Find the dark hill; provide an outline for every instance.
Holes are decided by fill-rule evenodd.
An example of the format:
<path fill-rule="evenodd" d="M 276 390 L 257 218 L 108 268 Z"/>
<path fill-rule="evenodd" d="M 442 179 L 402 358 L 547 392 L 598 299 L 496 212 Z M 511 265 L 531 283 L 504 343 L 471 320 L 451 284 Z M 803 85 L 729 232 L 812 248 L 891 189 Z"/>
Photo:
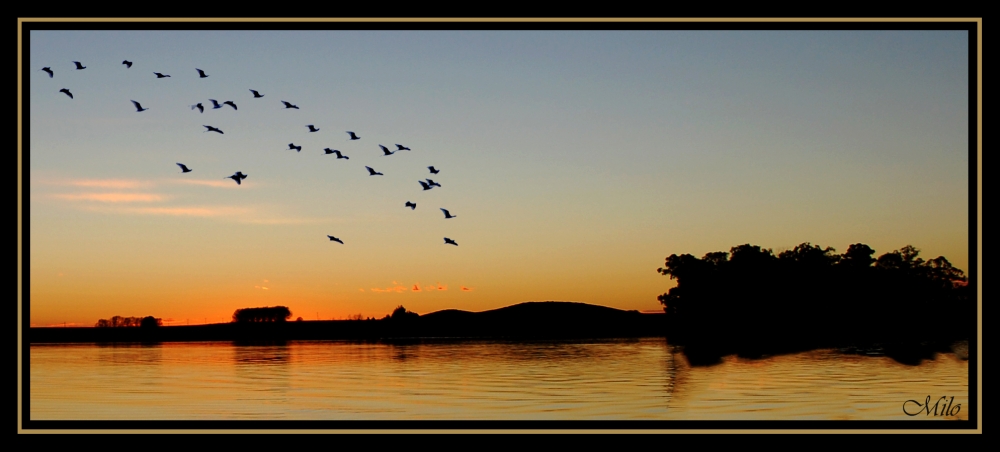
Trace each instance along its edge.
<path fill-rule="evenodd" d="M 477 313 L 458 310 L 447 310 L 434 312 L 418 317 L 419 329 L 424 335 L 443 337 L 486 337 L 541 338 L 609 337 L 629 337 L 662 335 L 661 322 L 663 316 L 658 314 L 642 314 L 637 311 L 625 311 L 607 307 L 575 302 L 529 302 Z"/>
<path fill-rule="evenodd" d="M 129 328 L 31 328 L 26 337 L 30 343 L 76 342 L 162 342 L 185 341 L 237 341 L 328 340 L 337 339 L 370 340 L 401 338 L 486 338 L 509 339 L 571 339 L 664 336 L 664 314 L 648 314 L 574 302 L 528 302 L 488 311 L 472 312 L 452 309 L 439 311 L 420 316 L 415 315 L 377 320 L 304 321 L 254 324 L 231 323 L 191 326 L 165 326 L 153 329 Z"/>

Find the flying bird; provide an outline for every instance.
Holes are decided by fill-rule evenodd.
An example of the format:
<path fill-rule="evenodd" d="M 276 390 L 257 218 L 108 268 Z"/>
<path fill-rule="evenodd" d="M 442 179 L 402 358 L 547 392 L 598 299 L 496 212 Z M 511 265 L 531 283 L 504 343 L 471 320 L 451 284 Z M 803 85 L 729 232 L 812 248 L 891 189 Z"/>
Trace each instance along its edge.
<path fill-rule="evenodd" d="M 447 209 L 441 208 L 439 209 L 444 212 L 445 216 L 445 219 L 455 218 L 458 216 L 451 215 L 449 211 Z"/>
<path fill-rule="evenodd" d="M 292 143 L 289 143 L 289 150 L 291 150 L 293 149 L 298 151 L 296 152 L 300 152 L 302 148 L 302 146 L 297 146 Z"/>
<path fill-rule="evenodd" d="M 430 173 L 435 174 L 439 173 L 439 170 L 435 169 L 434 166 L 428 166 L 430 167 L 426 167 L 430 170 Z"/>
<path fill-rule="evenodd" d="M 158 78 L 165 78 L 170 77 L 170 75 L 166 75 L 158 72 L 154 72 L 154 73 L 157 77 Z"/>
<path fill-rule="evenodd" d="M 343 244 L 343 241 L 340 239 L 330 235 L 328 235 L 330 241 L 334 241 Z"/>
<path fill-rule="evenodd" d="M 201 112 L 199 113 L 203 113 L 204 109 L 204 107 L 202 103 L 198 103 L 196 104 L 191 106 L 192 111 L 193 110 L 196 108 Z"/>
<path fill-rule="evenodd" d="M 286 109 L 294 108 L 295 109 L 299 109 L 299 107 L 290 103 L 291 102 L 283 101 L 284 100 L 280 101 L 284 104 Z"/>
<path fill-rule="evenodd" d="M 197 68 L 196 68 L 197 72 L 198 71 L 200 78 L 205 78 L 209 76 L 202 70 Z"/>
<path fill-rule="evenodd" d="M 258 92 L 258 91 L 251 89 L 249 90 L 254 94 L 254 98 L 258 98 L 265 97 Z"/>
<path fill-rule="evenodd" d="M 361 138 L 355 134 L 355 133 L 351 131 L 347 131 L 346 134 L 347 132 L 350 136 L 350 140 L 357 140 Z"/>
<path fill-rule="evenodd" d="M 225 134 L 220 129 L 207 125 L 202 125 L 208 129 L 204 132 L 208 132 L 212 131 L 217 132 L 221 134 Z"/>
<path fill-rule="evenodd" d="M 434 186 L 440 187 L 442 186 L 438 183 L 437 183 L 430 179 L 425 179 L 429 185 Z"/>
<path fill-rule="evenodd" d="M 239 171 L 234 174 L 234 175 L 227 177 L 232 179 L 236 181 L 238 185 L 241 185 L 241 180 L 246 178 L 248 176 L 244 174 L 243 173 Z"/>
<path fill-rule="evenodd" d="M 40 70 L 47 72 L 51 79 L 54 75 L 54 74 L 50 67 L 44 67 Z"/>
<path fill-rule="evenodd" d="M 379 145 L 379 146 L 382 150 L 383 151 L 385 156 L 387 156 L 391 155 L 396 151 L 391 151 L 386 147 L 382 145 Z"/>
<path fill-rule="evenodd" d="M 235 110 L 237 110 L 237 107 L 233 101 L 226 101 L 222 104 L 229 105 Z"/>
<path fill-rule="evenodd" d="M 332 150 L 329 148 L 324 148 L 325 154 L 334 154 L 336 155 L 338 159 L 349 159 L 349 157 L 347 156 L 342 155 L 342 153 L 338 150 Z"/>
<path fill-rule="evenodd" d="M 64 88 L 59 91 L 64 93 L 72 99 L 73 97 L 72 93 L 68 90 L 69 89 Z"/>
<path fill-rule="evenodd" d="M 139 102 L 132 100 L 131 102 L 133 103 L 136 108 L 137 113 L 138 112 L 141 112 L 149 109 L 147 108 L 142 108 Z"/>
<path fill-rule="evenodd" d="M 404 150 L 410 151 L 410 148 L 404 146 L 399 144 L 396 144 L 397 148 L 397 151 Z"/>
<path fill-rule="evenodd" d="M 191 172 L 193 170 L 189 169 L 186 165 L 180 163 L 176 163 L 182 170 L 183 173 Z"/>
<path fill-rule="evenodd" d="M 372 168 L 368 166 L 366 166 L 367 170 L 369 171 L 369 175 L 371 176 L 378 175 L 384 175 L 380 172 L 377 172 Z"/>
<path fill-rule="evenodd" d="M 128 67 L 126 68 L 131 68 L 133 62 L 127 60 L 123 60 L 122 64 L 126 65 Z"/>
<path fill-rule="evenodd" d="M 415 210 L 416 204 L 409 201 L 407 201 L 405 205 L 405 207 L 409 207 L 412 209 L 410 210 Z"/>
<path fill-rule="evenodd" d="M 209 99 L 213 104 L 213 109 L 217 109 L 222 108 L 222 105 L 219 104 L 217 100 L 213 99 Z"/>
<path fill-rule="evenodd" d="M 86 68 L 86 66 L 84 66 L 78 61 L 74 61 L 77 70 L 81 70 Z"/>
<path fill-rule="evenodd" d="M 310 125 L 305 126 L 309 128 L 309 132 L 315 132 L 320 130 L 320 129 L 313 127 L 315 126 L 310 124 Z"/>
<path fill-rule="evenodd" d="M 453 240 L 449 238 L 445 237 L 444 239 L 444 243 L 447 244 L 451 244 L 457 246 L 458 246 L 456 242 Z"/>
<path fill-rule="evenodd" d="M 423 188 L 423 190 L 429 190 L 433 187 L 427 183 L 423 181 L 418 181 Z"/>

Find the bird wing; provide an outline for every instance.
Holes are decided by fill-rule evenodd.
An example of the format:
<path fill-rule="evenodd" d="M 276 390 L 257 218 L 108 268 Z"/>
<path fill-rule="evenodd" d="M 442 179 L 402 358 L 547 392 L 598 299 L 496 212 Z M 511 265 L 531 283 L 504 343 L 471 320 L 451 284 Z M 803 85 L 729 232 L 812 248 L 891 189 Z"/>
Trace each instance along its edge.
<path fill-rule="evenodd" d="M 133 100 L 131 102 L 133 103 L 138 110 L 142 110 L 142 108 L 140 103 Z"/>
<path fill-rule="evenodd" d="M 176 163 L 182 170 L 187 171 L 188 169 L 185 165 L 180 163 Z"/>

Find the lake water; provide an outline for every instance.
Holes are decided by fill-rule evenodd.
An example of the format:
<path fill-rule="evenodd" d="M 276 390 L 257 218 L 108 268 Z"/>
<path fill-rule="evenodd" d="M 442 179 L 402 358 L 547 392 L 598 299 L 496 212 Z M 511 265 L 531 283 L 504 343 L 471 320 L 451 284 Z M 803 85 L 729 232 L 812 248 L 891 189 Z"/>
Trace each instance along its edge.
<path fill-rule="evenodd" d="M 481 419 L 486 420 L 695 419 L 718 420 L 774 419 L 867 420 L 968 419 L 968 362 L 948 353 L 917 366 L 905 366 L 885 357 L 846 355 L 830 350 L 752 360 L 730 357 L 715 367 L 692 367 L 662 339 L 572 342 L 455 342 L 402 344 L 336 342 L 291 342 L 281 345 L 235 345 L 229 342 L 169 343 L 154 345 L 34 345 L 30 347 L 30 418 L 34 420 L 292 419 L 351 420 Z M 955 416 L 906 416 L 901 408 L 907 400 L 925 401 L 928 395 L 954 397 L 953 406 L 962 404 Z"/>

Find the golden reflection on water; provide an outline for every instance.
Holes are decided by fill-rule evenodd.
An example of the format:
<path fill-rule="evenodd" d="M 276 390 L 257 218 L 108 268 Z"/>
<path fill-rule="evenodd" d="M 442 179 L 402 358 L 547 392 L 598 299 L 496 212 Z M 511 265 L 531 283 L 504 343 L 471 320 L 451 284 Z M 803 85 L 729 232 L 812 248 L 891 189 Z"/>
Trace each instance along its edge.
<path fill-rule="evenodd" d="M 946 353 L 919 366 L 907 366 L 883 357 L 844 355 L 832 350 L 751 360 L 729 357 L 717 366 L 693 368 L 662 339 L 577 342 L 450 342 L 399 344 L 332 342 L 298 342 L 239 345 L 225 342 L 171 343 L 152 345 L 32 345 L 30 353 L 30 415 L 32 419 L 327 419 L 331 420 L 364 419 L 527 419 L 712 419 L 885 419 L 968 418 L 968 362 Z M 962 408 L 953 416 L 906 416 L 901 409 L 906 399 L 923 401 L 928 397 L 951 396 Z"/>

